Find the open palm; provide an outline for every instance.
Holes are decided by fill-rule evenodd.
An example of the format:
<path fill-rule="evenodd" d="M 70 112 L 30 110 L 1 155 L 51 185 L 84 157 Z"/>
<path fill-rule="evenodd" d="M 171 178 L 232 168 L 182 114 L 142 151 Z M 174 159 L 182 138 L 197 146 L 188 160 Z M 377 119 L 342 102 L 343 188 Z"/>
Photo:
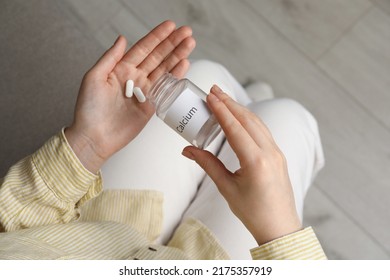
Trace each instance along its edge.
<path fill-rule="evenodd" d="M 147 94 L 152 84 L 164 73 L 169 72 L 180 79 L 186 72 L 189 66 L 187 58 L 195 46 L 195 41 L 192 37 L 192 30 L 186 26 L 177 29 L 172 21 L 164 21 L 134 45 L 126 52 L 126 39 L 120 36 L 114 44 L 87 73 L 84 77 L 80 90 L 76 106 L 73 124 L 66 131 L 68 137 L 82 139 L 90 144 L 99 157 L 106 159 L 129 143 L 144 127 L 154 113 L 154 107 L 150 102 L 140 103 L 134 98 L 125 98 L 125 82 L 130 79 Z"/>

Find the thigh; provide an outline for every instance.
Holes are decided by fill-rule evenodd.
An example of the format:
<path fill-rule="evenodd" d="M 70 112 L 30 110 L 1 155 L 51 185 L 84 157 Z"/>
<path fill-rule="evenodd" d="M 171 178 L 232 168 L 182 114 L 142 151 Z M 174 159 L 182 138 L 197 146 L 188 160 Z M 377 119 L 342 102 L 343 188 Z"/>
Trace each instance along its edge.
<path fill-rule="evenodd" d="M 216 237 L 222 246 L 232 259 L 251 259 L 249 249 L 257 246 L 256 241 L 242 223 L 233 213 L 230 209 L 226 201 L 219 192 L 213 181 L 207 175 L 200 187 L 195 199 L 184 214 L 183 219 L 190 218 L 195 218 L 202 222 Z M 235 155 L 227 141 L 223 145 L 218 157 L 225 165 L 229 170 L 233 171 L 239 169 L 239 163 Z"/>
<path fill-rule="evenodd" d="M 102 173 L 105 189 L 152 189 L 164 193 L 164 218 L 162 235 L 158 242 L 165 243 L 181 219 L 182 215 L 193 199 L 205 175 L 204 171 L 195 163 L 182 156 L 181 152 L 189 143 L 178 135 L 157 117 L 153 116 L 148 124 L 134 140 L 106 162 L 102 169 Z M 213 84 L 219 84 L 228 92 L 233 93 L 244 94 L 242 88 L 221 65 L 205 60 L 193 62 L 186 76 L 207 93 Z M 219 150 L 224 139 L 222 133 L 207 149 L 215 153 Z"/>

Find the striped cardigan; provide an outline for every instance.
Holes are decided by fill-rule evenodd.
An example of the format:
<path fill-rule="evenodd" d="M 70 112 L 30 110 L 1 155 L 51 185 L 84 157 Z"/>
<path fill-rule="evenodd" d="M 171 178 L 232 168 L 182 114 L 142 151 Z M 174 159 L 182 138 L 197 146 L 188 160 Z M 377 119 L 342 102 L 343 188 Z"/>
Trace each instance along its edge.
<path fill-rule="evenodd" d="M 160 232 L 162 224 L 162 194 L 156 191 L 134 190 L 119 190 L 103 191 L 101 175 L 91 173 L 84 168 L 70 147 L 62 130 L 62 132 L 48 140 L 39 150 L 12 166 L 4 178 L 0 180 L 0 259 L 229 259 L 228 255 L 210 230 L 198 220 L 190 219 L 182 222 L 166 246 L 152 244 Z M 253 259 L 327 259 L 311 227 L 272 241 L 250 251 Z"/>

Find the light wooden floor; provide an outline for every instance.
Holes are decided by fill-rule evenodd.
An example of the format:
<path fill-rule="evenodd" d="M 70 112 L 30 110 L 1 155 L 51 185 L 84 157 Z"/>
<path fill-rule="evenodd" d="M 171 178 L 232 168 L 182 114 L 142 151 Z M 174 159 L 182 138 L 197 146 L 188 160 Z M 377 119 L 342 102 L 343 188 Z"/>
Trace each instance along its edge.
<path fill-rule="evenodd" d="M 78 29 L 105 48 L 111 45 L 119 33 L 125 35 L 130 42 L 134 42 L 154 26 L 165 19 L 174 19 L 179 25 L 186 24 L 192 26 L 197 43 L 197 48 L 192 57 L 214 60 L 224 64 L 242 83 L 255 80 L 264 80 L 273 86 L 276 96 L 296 99 L 307 107 L 318 120 L 326 156 L 326 168 L 320 173 L 308 195 L 305 210 L 305 224 L 314 226 L 329 259 L 390 259 L 390 122 L 390 0 L 249 0 L 237 1 L 207 0 L 196 1 L 192 0 L 65 0 L 58 4 L 72 19 Z"/>

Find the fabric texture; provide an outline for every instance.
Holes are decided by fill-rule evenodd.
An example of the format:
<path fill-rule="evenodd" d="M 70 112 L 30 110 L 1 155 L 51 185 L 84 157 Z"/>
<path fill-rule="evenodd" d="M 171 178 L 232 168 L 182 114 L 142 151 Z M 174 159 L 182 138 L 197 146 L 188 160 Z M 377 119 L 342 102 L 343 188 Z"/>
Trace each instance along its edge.
<path fill-rule="evenodd" d="M 157 220 L 161 218 L 161 197 L 158 192 L 148 191 L 130 192 L 124 196 L 135 202 L 133 209 L 123 205 L 122 193 L 108 192 L 102 194 L 102 182 L 100 174 L 92 174 L 85 169 L 70 148 L 62 131 L 47 142 L 44 146 L 31 156 L 25 158 L 12 167 L 1 181 L 0 196 L 0 223 L 4 232 L 0 233 L 0 259 L 227 259 L 228 255 L 211 232 L 198 220 L 188 219 L 179 226 L 167 246 L 153 244 L 150 238 L 154 238 L 158 235 L 160 226 Z M 283 238 L 269 248 L 282 256 L 286 246 L 276 246 L 284 240 Z M 263 246 L 252 252 L 254 258 L 261 258 Z M 313 232 L 302 231 L 306 238 L 317 240 Z M 111 214 L 103 212 L 106 202 L 113 208 Z M 304 259 L 305 250 L 298 255 Z M 294 233 L 296 241 L 301 233 Z M 308 252 L 312 255 L 312 246 Z M 293 258 L 294 253 L 287 256 Z M 147 203 L 138 203 L 147 200 Z"/>
<path fill-rule="evenodd" d="M 283 260 L 287 259 L 294 260 L 325 260 L 326 257 L 318 240 L 315 236 L 313 229 L 309 227 L 302 230 L 284 237 L 276 239 L 261 246 L 251 250 L 251 254 L 254 259 L 273 260 Z"/>

